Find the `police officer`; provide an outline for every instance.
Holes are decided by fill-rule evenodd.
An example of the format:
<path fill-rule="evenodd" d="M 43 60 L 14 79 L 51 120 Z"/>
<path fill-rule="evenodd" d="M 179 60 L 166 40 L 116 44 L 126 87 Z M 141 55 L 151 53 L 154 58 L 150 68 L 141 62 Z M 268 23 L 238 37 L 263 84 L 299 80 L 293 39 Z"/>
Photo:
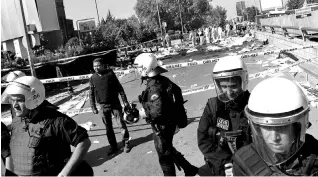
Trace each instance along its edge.
<path fill-rule="evenodd" d="M 5 78 L 5 82 L 7 83 L 11 82 L 20 77 L 25 76 L 26 76 L 24 72 L 16 70 L 16 71 L 9 72 L 6 76 Z M 1 97 L 2 102 L 9 102 L 4 99 L 8 99 L 8 98 L 6 94 L 2 94 Z M 11 116 L 12 118 L 15 117 L 15 113 L 13 108 L 11 106 L 10 113 L 11 111 Z"/>
<path fill-rule="evenodd" d="M 10 148 L 13 166 L 9 169 L 19 176 L 65 176 L 77 175 L 93 176 L 92 168 L 83 160 L 91 144 L 86 130 L 78 125 L 73 119 L 57 111 L 58 107 L 54 106 L 45 100 L 45 91 L 44 86 L 40 80 L 32 76 L 24 76 L 15 80 L 9 84 L 4 92 L 9 96 L 9 101 L 12 105 L 16 114 L 12 121 L 11 128 L 11 133 Z M 75 147 L 73 154 L 71 151 L 71 145 Z"/>
<path fill-rule="evenodd" d="M 146 89 L 139 98 L 139 100 L 142 104 L 148 119 L 152 126 L 154 132 L 153 137 L 156 150 L 159 158 L 159 162 L 163 172 L 164 176 L 176 176 L 176 173 L 174 163 L 180 168 L 181 167 L 184 171 L 186 176 L 193 176 L 197 174 L 198 168 L 192 165 L 185 159 L 181 153 L 176 150 L 173 146 L 173 136 L 175 132 L 177 125 L 175 121 L 178 115 L 173 115 L 174 109 L 173 102 L 170 96 L 171 94 L 168 88 L 172 88 L 172 90 L 177 86 L 167 78 L 161 75 L 160 74 L 168 71 L 159 66 L 156 57 L 151 53 L 141 53 L 135 60 L 135 64 L 138 65 L 138 70 L 142 76 L 142 80 L 146 78 L 147 82 Z"/>
<path fill-rule="evenodd" d="M 254 88 L 252 92 L 245 110 L 246 115 L 250 121 L 251 130 L 252 130 L 253 143 L 238 150 L 233 157 L 233 172 L 235 176 L 318 176 L 318 141 L 311 135 L 305 133 L 309 125 L 309 112 L 310 110 L 307 98 L 299 86 L 294 82 L 282 77 L 276 77 L 267 79 L 261 82 Z"/>
<path fill-rule="evenodd" d="M 217 93 L 217 97 L 209 98 L 199 123 L 197 131 L 198 144 L 199 148 L 203 154 L 206 162 L 205 168 L 210 172 L 209 176 L 225 176 L 225 165 L 232 165 L 231 157 L 236 150 L 244 145 L 249 143 L 251 139 L 248 127 L 248 120 L 244 114 L 244 108 L 247 103 L 250 94 L 247 89 L 248 81 L 248 74 L 246 65 L 238 56 L 228 56 L 221 59 L 215 64 L 212 75 Z"/>
<path fill-rule="evenodd" d="M 106 134 L 111 148 L 108 150 L 107 155 L 110 156 L 114 155 L 118 150 L 117 143 L 112 123 L 112 114 L 120 121 L 123 134 L 123 137 L 124 151 L 129 153 L 131 149 L 129 145 L 129 133 L 127 127 L 123 118 L 123 114 L 122 107 L 119 100 L 118 96 L 120 93 L 124 106 L 124 110 L 127 111 L 131 109 L 125 93 L 123 88 L 116 76 L 115 73 L 104 64 L 101 58 L 96 58 L 93 62 L 93 67 L 95 72 L 90 79 L 90 102 L 92 110 L 94 114 L 98 114 L 98 111 L 96 107 L 95 98 L 98 104 L 99 102 L 101 109 L 101 113 L 103 122 L 106 128 Z"/>

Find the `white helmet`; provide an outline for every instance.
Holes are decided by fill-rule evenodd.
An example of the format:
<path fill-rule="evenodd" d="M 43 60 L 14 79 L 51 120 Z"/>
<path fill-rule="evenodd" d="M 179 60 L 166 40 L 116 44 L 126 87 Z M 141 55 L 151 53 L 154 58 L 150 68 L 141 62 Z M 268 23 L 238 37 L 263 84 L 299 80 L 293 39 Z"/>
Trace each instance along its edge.
<path fill-rule="evenodd" d="M 152 53 L 143 53 L 139 55 L 138 55 L 135 60 L 134 63 L 138 68 L 138 72 L 144 77 L 148 76 L 149 77 L 153 77 L 161 73 L 167 72 L 167 70 L 159 66 L 158 62 L 154 54 Z"/>
<path fill-rule="evenodd" d="M 45 99 L 45 90 L 44 86 L 42 82 L 36 78 L 32 76 L 23 76 L 9 83 L 9 84 L 6 89 L 3 93 L 3 95 L 12 95 L 19 94 L 24 95 L 26 108 L 30 109 L 34 109 L 40 105 Z M 2 104 L 9 104 L 11 103 L 5 102 L 7 100 L 2 100 Z"/>
<path fill-rule="evenodd" d="M 245 64 L 239 56 L 225 56 L 227 57 L 220 58 L 218 62 L 214 66 L 212 75 L 214 83 L 215 84 L 218 97 L 220 101 L 227 102 L 233 100 L 236 98 L 247 89 L 248 81 L 248 75 L 247 68 Z M 225 90 L 224 91 L 219 83 L 223 81 L 230 82 L 239 82 L 240 86 L 238 92 L 233 92 L 232 93 L 230 89 Z M 229 91 L 230 93 L 232 95 L 229 95 Z"/>
<path fill-rule="evenodd" d="M 258 153 L 263 159 L 267 163 L 271 165 L 277 165 L 286 161 L 296 153 L 301 148 L 305 141 L 305 134 L 309 123 L 308 118 L 310 109 L 307 98 L 299 86 L 294 82 L 282 77 L 273 77 L 265 80 L 259 83 L 253 90 L 250 95 L 248 104 L 245 109 L 246 116 L 250 121 L 254 143 L 255 143 Z M 283 142 L 276 142 L 271 140 L 270 136 L 266 138 L 266 132 L 277 132 L 284 133 L 292 140 Z"/>
<path fill-rule="evenodd" d="M 24 74 L 22 71 L 11 71 L 13 72 L 9 72 L 5 77 L 6 77 L 5 80 L 7 82 L 11 82 L 20 77 L 25 76 L 25 72 Z M 2 94 L 1 97 L 2 102 L 4 102 L 1 104 L 9 103 L 9 98 L 6 94 Z"/>
<path fill-rule="evenodd" d="M 24 76 L 26 76 L 24 72 L 20 71 L 11 71 L 13 72 L 9 72 L 6 77 L 6 82 L 10 82 L 13 81 L 18 78 Z"/>

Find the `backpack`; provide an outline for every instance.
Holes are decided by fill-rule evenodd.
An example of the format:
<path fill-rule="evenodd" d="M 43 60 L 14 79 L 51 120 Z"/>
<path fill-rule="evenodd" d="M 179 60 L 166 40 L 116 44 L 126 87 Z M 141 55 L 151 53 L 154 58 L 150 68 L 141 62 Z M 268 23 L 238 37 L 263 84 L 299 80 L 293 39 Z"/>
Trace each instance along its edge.
<path fill-rule="evenodd" d="M 188 121 L 186 109 L 185 110 L 184 104 L 188 101 L 184 101 L 182 94 L 182 91 L 180 87 L 174 83 L 170 81 L 170 82 L 167 88 L 167 92 L 170 99 L 173 102 L 174 108 L 173 107 L 175 118 L 176 118 L 175 122 L 179 129 L 180 128 L 184 128 L 188 125 Z"/>

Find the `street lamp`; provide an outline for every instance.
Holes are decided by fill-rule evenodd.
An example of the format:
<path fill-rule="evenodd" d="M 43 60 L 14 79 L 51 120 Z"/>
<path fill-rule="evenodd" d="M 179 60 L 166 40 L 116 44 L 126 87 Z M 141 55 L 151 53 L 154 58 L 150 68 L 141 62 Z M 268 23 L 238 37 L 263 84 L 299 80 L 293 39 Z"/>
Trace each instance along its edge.
<path fill-rule="evenodd" d="M 163 36 L 163 33 L 161 23 L 160 15 L 159 11 L 159 7 L 158 0 L 156 0 L 157 5 L 157 9 L 159 21 L 159 24 L 161 32 L 161 36 Z"/>
<path fill-rule="evenodd" d="M 183 25 L 181 12 L 180 1 L 181 0 L 178 0 L 179 12 L 181 22 L 181 26 L 182 34 L 184 33 L 183 30 Z"/>
<path fill-rule="evenodd" d="M 96 0 L 95 0 L 96 12 L 97 10 L 98 23 L 100 26 L 100 20 L 99 15 L 98 8 Z"/>
<path fill-rule="evenodd" d="M 31 58 L 32 54 L 32 50 L 30 44 L 30 40 L 29 35 L 27 29 L 26 21 L 24 11 L 22 0 L 19 1 L 21 10 L 22 18 L 23 28 L 24 36 L 26 40 L 26 44 L 25 48 L 26 47 L 28 59 L 30 67 L 31 73 L 32 76 L 36 77 L 36 74 L 33 62 L 33 59 Z"/>

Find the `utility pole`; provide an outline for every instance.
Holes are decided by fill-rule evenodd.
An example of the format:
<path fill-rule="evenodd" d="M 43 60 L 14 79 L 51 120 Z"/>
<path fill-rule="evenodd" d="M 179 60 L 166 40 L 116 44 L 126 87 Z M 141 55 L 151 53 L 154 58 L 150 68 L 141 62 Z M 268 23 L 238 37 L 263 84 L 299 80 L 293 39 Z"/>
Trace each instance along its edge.
<path fill-rule="evenodd" d="M 181 22 L 181 26 L 182 34 L 184 34 L 183 27 L 182 17 L 180 4 L 180 0 L 178 0 L 179 9 L 179 13 Z"/>
<path fill-rule="evenodd" d="M 100 20 L 99 15 L 98 8 L 96 0 L 95 1 L 96 10 L 98 19 L 98 23 L 100 26 Z"/>
<path fill-rule="evenodd" d="M 160 15 L 159 11 L 159 7 L 158 0 L 156 0 L 157 5 L 157 9 L 159 21 L 159 24 L 161 32 L 161 36 L 163 37 L 163 33 L 161 23 Z"/>
<path fill-rule="evenodd" d="M 24 36 L 26 40 L 26 46 L 25 46 L 27 51 L 28 59 L 30 67 L 31 73 L 32 76 L 36 77 L 36 73 L 35 71 L 33 62 L 31 57 L 32 55 L 32 50 L 30 45 L 30 41 L 29 34 L 28 34 L 26 22 L 25 17 L 23 5 L 22 0 L 18 1 L 20 2 L 21 14 L 22 14 L 23 28 Z"/>
<path fill-rule="evenodd" d="M 262 15 L 262 11 L 261 0 L 259 0 L 260 8 L 260 12 Z"/>

